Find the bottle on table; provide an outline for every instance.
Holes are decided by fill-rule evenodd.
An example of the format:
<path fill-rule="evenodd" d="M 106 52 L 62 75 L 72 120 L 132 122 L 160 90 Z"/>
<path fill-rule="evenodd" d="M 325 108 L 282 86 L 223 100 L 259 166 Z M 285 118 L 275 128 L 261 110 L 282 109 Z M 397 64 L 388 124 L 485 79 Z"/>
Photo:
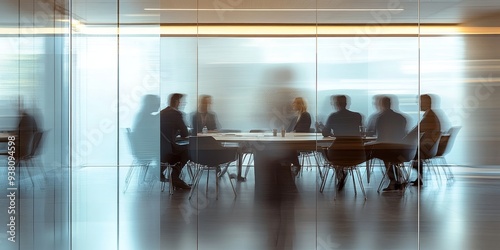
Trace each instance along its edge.
<path fill-rule="evenodd" d="M 208 130 L 206 126 L 205 125 L 202 129 L 202 134 L 207 134 L 208 132 Z"/>

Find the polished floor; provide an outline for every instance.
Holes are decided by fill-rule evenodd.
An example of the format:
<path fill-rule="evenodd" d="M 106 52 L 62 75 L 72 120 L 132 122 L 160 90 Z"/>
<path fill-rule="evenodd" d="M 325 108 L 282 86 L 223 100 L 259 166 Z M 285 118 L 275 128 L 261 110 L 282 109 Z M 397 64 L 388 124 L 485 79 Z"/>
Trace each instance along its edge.
<path fill-rule="evenodd" d="M 234 198 L 228 178 L 221 178 L 219 198 L 215 197 L 215 183 L 212 174 L 207 192 L 205 175 L 201 180 L 200 187 L 189 201 L 189 192 L 177 191 L 171 196 L 166 192 L 160 192 L 159 182 L 149 182 L 147 174 L 145 181 L 139 171 L 134 174 L 129 186 L 125 192 L 125 178 L 128 168 L 104 167 L 87 167 L 69 172 L 64 169 L 49 169 L 45 180 L 40 172 L 34 174 L 34 188 L 26 176 L 20 180 L 20 186 L 17 195 L 16 244 L 7 240 L 8 234 L 3 229 L 0 235 L 1 249 L 219 249 L 449 249 L 497 249 L 500 244 L 500 170 L 499 166 L 456 166 L 452 169 L 455 175 L 453 182 L 431 172 L 426 175 L 425 186 L 420 189 L 409 187 L 404 194 L 398 192 L 378 193 L 377 189 L 382 175 L 380 169 L 375 167 L 373 179 L 368 184 L 364 175 L 363 180 L 367 194 L 366 202 L 360 190 L 355 196 L 351 179 L 335 200 L 333 185 L 329 183 L 322 194 L 318 190 L 318 175 L 314 169 L 304 169 L 301 177 L 297 179 L 299 194 L 296 200 L 270 204 L 260 204 L 254 198 L 253 176 L 251 171 L 246 182 L 235 183 L 238 196 Z M 7 210 L 10 201 L 3 194 L 0 200 L 1 212 L 0 216 L 3 226 L 10 222 Z M 2 181 L 1 188 L 7 193 L 6 181 Z M 6 171 L 2 169 L 2 178 L 6 180 Z"/>

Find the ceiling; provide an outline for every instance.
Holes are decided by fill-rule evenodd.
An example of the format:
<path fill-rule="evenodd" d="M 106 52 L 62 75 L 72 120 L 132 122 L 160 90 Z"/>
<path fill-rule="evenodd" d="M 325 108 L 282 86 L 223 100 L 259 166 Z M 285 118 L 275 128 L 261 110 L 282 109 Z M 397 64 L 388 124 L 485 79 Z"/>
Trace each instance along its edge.
<path fill-rule="evenodd" d="M 197 23 L 228 24 L 232 23 L 243 24 L 312 24 L 316 23 L 325 24 L 413 24 L 417 23 L 430 24 L 461 24 L 485 17 L 500 13 L 500 0 L 423 0 L 419 2 L 414 0 L 274 0 L 124 0 L 73 0 L 71 9 L 75 17 L 86 24 L 116 24 L 118 20 L 122 24 L 174 24 Z M 28 20 L 35 14 L 42 16 L 47 9 L 43 3 L 48 1 L 62 3 L 67 0 L 3 0 L 0 4 L 0 24 L 16 23 L 19 19 L 19 13 Z M 160 10 L 145 10 L 147 9 L 162 9 Z"/>
<path fill-rule="evenodd" d="M 119 8 L 115 0 L 74 0 L 72 11 L 88 23 L 115 23 L 119 12 L 120 23 L 160 23 L 167 24 L 190 23 L 208 23 L 225 24 L 234 23 L 243 24 L 252 23 L 295 24 L 299 23 L 344 24 L 365 24 L 369 23 L 390 24 L 411 24 L 416 23 L 437 24 L 453 24 L 462 23 L 500 11 L 500 0 L 423 0 L 419 2 L 414 0 L 292 0 L 166 0 L 128 0 L 120 1 Z M 144 10 L 149 8 L 160 9 L 162 10 Z M 402 9 L 400 10 L 386 10 L 388 9 Z"/>

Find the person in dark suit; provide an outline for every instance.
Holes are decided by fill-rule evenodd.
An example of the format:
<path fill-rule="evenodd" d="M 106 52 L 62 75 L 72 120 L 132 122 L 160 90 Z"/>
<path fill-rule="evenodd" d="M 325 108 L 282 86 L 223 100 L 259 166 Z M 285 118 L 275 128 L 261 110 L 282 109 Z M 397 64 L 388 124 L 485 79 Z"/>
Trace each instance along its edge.
<path fill-rule="evenodd" d="M 392 105 L 391 98 L 387 96 L 380 97 L 380 106 L 381 110 L 375 121 L 375 131 L 377 138 L 377 142 L 383 142 L 400 143 L 406 134 L 407 119 L 400 113 L 396 112 L 392 109 Z"/>
<path fill-rule="evenodd" d="M 166 162 L 169 160 L 181 163 L 175 165 L 172 169 L 172 180 L 171 184 L 176 188 L 186 189 L 190 189 L 190 186 L 188 185 L 179 177 L 182 170 L 189 158 L 188 149 L 188 145 L 177 144 L 177 139 L 179 135 L 181 139 L 185 139 L 189 135 L 188 130 L 183 118 L 183 113 L 179 111 L 179 107 L 184 96 L 183 94 L 175 93 L 169 97 L 169 106 L 160 112 L 160 123 L 161 139 L 160 137 L 161 162 Z M 161 177 L 164 178 L 165 167 L 161 167 Z"/>
<path fill-rule="evenodd" d="M 354 112 L 347 109 L 347 96 L 343 95 L 335 95 L 331 97 L 331 103 L 334 107 L 336 111 L 329 116 L 324 127 L 322 131 L 323 136 L 360 136 L 359 126 L 362 126 L 362 117 L 360 113 Z"/>
<path fill-rule="evenodd" d="M 385 154 L 384 150 L 393 150 L 393 148 L 388 149 L 386 145 L 393 144 L 399 144 L 403 142 L 403 139 L 406 135 L 407 119 L 401 114 L 392 110 L 392 102 L 390 96 L 378 96 L 379 107 L 379 111 L 375 117 L 373 128 L 377 137 L 376 141 L 372 143 L 366 143 L 365 146 L 368 158 L 379 158 L 379 154 Z M 398 178 L 397 173 L 394 173 L 393 168 L 390 167 L 388 162 L 383 162 L 388 170 L 388 176 L 390 181 L 389 186 L 383 189 L 383 191 L 387 191 L 400 189 L 402 184 L 397 182 Z"/>
<path fill-rule="evenodd" d="M 432 147 L 439 139 L 441 131 L 441 123 L 439 118 L 432 108 L 433 107 L 432 98 L 429 94 L 425 94 L 420 96 L 420 110 L 424 112 L 423 116 L 418 126 L 412 129 L 416 130 L 420 129 L 420 133 L 423 134 L 420 140 L 420 156 L 425 157 L 429 155 L 429 151 Z M 410 182 L 414 185 L 423 185 L 422 181 L 421 176 L 423 169 L 423 162 L 418 163 L 418 153 L 414 159 L 413 164 L 413 168 L 418 169 L 419 174 L 416 180 Z"/>
<path fill-rule="evenodd" d="M 330 114 L 322 131 L 323 136 L 348 137 L 360 137 L 361 135 L 359 129 L 362 124 L 362 117 L 360 113 L 354 112 L 347 109 L 347 96 L 343 95 L 335 95 L 331 97 L 331 105 L 335 108 L 336 112 Z M 338 190 L 342 190 L 345 184 L 347 173 L 343 170 L 338 170 L 336 175 L 338 179 Z"/>
<path fill-rule="evenodd" d="M 207 127 L 208 131 L 213 131 L 218 129 L 218 124 L 217 117 L 215 113 L 210 111 L 210 107 L 212 103 L 212 97 L 208 95 L 202 95 L 199 99 L 199 103 L 197 112 L 192 116 L 192 125 L 194 130 L 198 133 L 202 132 L 203 127 Z"/>
<path fill-rule="evenodd" d="M 303 132 L 305 133 L 310 132 L 311 120 L 311 116 L 307 111 L 307 105 L 305 101 L 302 97 L 296 97 L 292 103 L 292 109 L 297 113 L 297 117 L 292 122 L 287 130 L 289 132 Z"/>

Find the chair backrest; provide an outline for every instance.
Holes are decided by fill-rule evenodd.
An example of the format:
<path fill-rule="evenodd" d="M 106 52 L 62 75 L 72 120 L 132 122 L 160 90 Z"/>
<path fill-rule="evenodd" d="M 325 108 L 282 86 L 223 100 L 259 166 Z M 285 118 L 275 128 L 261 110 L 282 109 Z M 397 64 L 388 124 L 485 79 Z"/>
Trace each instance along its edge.
<path fill-rule="evenodd" d="M 422 137 L 424 133 L 418 133 L 420 132 L 416 129 L 412 130 L 402 139 L 402 141 L 404 144 L 413 145 L 417 145 L 417 144 Z"/>
<path fill-rule="evenodd" d="M 204 165 L 211 167 L 217 166 L 224 163 L 231 162 L 237 160 L 237 152 L 238 148 L 234 147 L 224 147 L 211 136 L 193 136 L 189 138 L 189 152 L 190 160 L 194 162 L 199 164 Z"/>
<path fill-rule="evenodd" d="M 137 154 L 136 145 L 134 142 L 133 134 L 130 128 L 126 128 L 126 134 L 129 145 L 129 147 L 131 151 L 132 155 L 136 156 L 135 155 Z"/>
<path fill-rule="evenodd" d="M 449 129 L 448 133 L 450 136 L 448 141 L 447 146 L 443 154 L 444 155 L 448 154 L 451 150 L 453 148 L 454 142 L 456 138 L 458 133 L 461 129 L 461 126 L 456 126 Z"/>
<path fill-rule="evenodd" d="M 451 150 L 453 146 L 456 137 L 461 128 L 461 126 L 456 126 L 451 128 L 446 132 L 446 133 L 442 135 L 439 143 L 438 150 L 436 155 L 437 157 L 441 157 L 449 153 Z"/>
<path fill-rule="evenodd" d="M 33 136 L 32 145 L 30 155 L 30 157 L 35 157 L 37 154 L 38 156 L 39 150 L 40 144 L 41 144 L 44 133 L 43 131 L 36 131 Z"/>
<path fill-rule="evenodd" d="M 420 159 L 430 159 L 436 156 L 437 154 L 439 143 L 441 136 L 441 132 L 439 131 L 433 131 L 435 132 L 426 133 L 421 137 L 420 142 Z"/>
<path fill-rule="evenodd" d="M 355 166 L 366 161 L 366 155 L 364 146 L 363 141 L 361 137 L 335 137 L 335 139 L 327 150 L 327 159 L 332 165 L 341 166 Z"/>

